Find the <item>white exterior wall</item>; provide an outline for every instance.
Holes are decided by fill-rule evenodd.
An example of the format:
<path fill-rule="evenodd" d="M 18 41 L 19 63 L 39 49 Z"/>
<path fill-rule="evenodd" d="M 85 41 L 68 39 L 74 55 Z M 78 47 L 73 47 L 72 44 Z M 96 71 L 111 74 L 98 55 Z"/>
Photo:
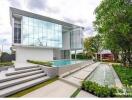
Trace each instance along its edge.
<path fill-rule="evenodd" d="M 16 47 L 16 61 L 19 62 L 27 62 L 25 61 L 29 59 L 30 60 L 42 60 L 40 61 L 45 60 L 53 60 L 53 49 L 47 48 L 41 48 L 27 47 Z"/>

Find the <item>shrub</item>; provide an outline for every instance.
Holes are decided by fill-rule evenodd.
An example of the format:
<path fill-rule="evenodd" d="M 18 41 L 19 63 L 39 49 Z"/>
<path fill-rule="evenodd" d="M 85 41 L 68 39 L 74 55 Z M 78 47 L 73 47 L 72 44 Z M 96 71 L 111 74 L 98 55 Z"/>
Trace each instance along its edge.
<path fill-rule="evenodd" d="M 11 66 L 15 63 L 11 62 L 2 62 L 4 63 L 0 63 L 0 67 L 9 66 Z"/>
<path fill-rule="evenodd" d="M 12 60 L 12 59 L 11 55 L 5 52 L 2 53 L 0 58 L 1 62 L 11 62 Z"/>
<path fill-rule="evenodd" d="M 99 97 L 114 97 L 116 93 L 116 89 L 114 88 L 110 88 L 107 86 L 102 86 L 94 82 L 88 81 L 84 81 L 82 84 L 82 89 L 95 95 Z"/>
<path fill-rule="evenodd" d="M 45 66 L 52 67 L 52 63 L 50 62 L 37 61 L 31 60 L 27 60 L 27 62 L 35 64 L 44 65 Z"/>

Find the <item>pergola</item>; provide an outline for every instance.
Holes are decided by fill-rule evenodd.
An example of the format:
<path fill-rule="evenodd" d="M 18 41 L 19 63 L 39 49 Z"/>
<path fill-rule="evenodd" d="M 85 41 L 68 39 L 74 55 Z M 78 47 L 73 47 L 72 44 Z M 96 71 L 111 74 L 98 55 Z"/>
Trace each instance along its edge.
<path fill-rule="evenodd" d="M 99 51 L 99 52 L 94 55 L 96 55 L 96 59 L 99 59 L 101 61 L 106 60 L 113 61 L 114 60 L 114 56 L 112 52 L 109 50 L 103 50 Z"/>

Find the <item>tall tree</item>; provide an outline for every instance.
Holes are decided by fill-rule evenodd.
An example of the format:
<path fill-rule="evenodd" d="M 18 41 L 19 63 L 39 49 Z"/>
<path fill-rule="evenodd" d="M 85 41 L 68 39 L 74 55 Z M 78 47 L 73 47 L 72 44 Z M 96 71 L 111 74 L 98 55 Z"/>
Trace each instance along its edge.
<path fill-rule="evenodd" d="M 102 37 L 104 42 L 104 46 L 112 50 L 112 51 L 117 53 L 117 52 L 121 51 L 123 53 L 121 54 L 123 63 L 125 66 L 127 61 L 130 64 L 132 64 L 132 6 L 129 0 L 102 0 L 101 4 L 97 7 L 95 11 L 96 17 L 96 22 L 95 20 L 94 25 L 96 29 L 99 33 L 101 37 Z"/>
<path fill-rule="evenodd" d="M 84 47 L 86 52 L 88 56 L 94 57 L 95 56 L 95 52 L 96 53 L 99 51 L 100 47 L 100 37 L 101 36 L 97 35 L 94 37 L 90 37 L 85 39 L 84 42 Z"/>

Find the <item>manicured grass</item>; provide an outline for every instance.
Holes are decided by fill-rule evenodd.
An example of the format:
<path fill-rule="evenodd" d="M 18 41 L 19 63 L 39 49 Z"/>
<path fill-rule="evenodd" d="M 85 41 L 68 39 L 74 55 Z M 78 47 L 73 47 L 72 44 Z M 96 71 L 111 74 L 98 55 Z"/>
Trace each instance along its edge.
<path fill-rule="evenodd" d="M 81 90 L 79 87 L 70 97 L 72 98 L 76 97 Z"/>
<path fill-rule="evenodd" d="M 45 66 L 52 67 L 52 63 L 47 61 L 37 61 L 31 60 L 27 60 L 27 62 L 35 64 L 44 65 Z"/>
<path fill-rule="evenodd" d="M 13 62 L 0 62 L 0 67 L 9 66 L 10 66 L 14 64 Z"/>
<path fill-rule="evenodd" d="M 125 67 L 120 65 L 113 65 L 113 67 L 118 75 L 121 81 L 124 85 L 127 85 L 132 86 L 132 68 Z"/>
<path fill-rule="evenodd" d="M 45 86 L 59 79 L 57 78 L 59 77 L 54 77 L 56 78 L 53 78 L 44 82 L 41 83 L 35 86 L 29 88 L 21 91 L 12 95 L 8 96 L 9 97 L 13 97 L 11 98 L 16 97 L 20 97 L 25 95 L 33 91 Z"/>

